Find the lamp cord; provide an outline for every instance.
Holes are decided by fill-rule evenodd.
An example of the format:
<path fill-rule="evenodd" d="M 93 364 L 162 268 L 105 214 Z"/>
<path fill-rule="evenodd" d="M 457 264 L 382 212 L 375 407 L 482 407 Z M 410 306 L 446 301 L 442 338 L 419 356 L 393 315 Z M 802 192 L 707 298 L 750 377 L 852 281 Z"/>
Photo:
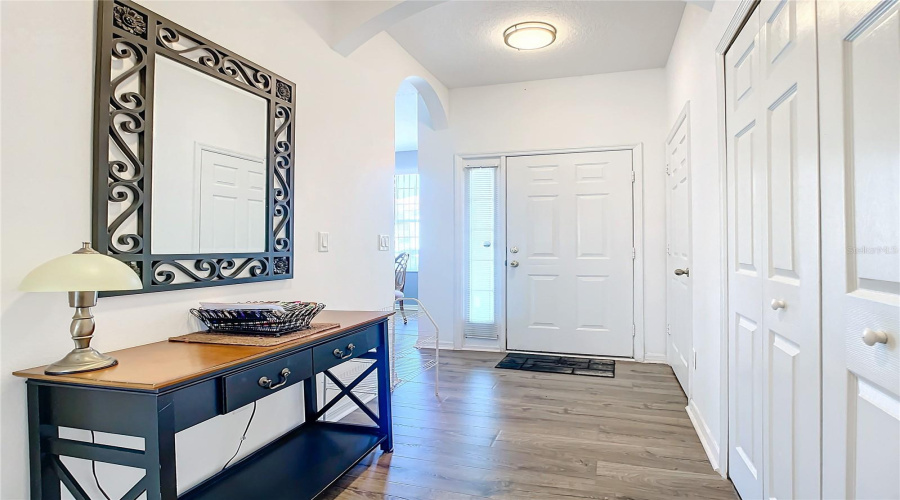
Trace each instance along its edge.
<path fill-rule="evenodd" d="M 109 496 L 100 484 L 98 476 L 96 470 L 96 461 L 92 460 L 91 463 L 91 467 L 94 480 L 97 487 L 106 500 L 111 500 Z M 95 438 L 95 434 L 93 430 L 91 430 L 91 440 L 92 444 L 96 444 Z"/>
<path fill-rule="evenodd" d="M 242 445 L 246 438 L 251 424 L 255 415 L 257 404 L 254 400 L 252 411 L 245 428 L 236 450 L 234 454 L 226 463 L 222 468 L 223 472 L 227 468 L 230 463 L 236 458 L 240 450 Z"/>

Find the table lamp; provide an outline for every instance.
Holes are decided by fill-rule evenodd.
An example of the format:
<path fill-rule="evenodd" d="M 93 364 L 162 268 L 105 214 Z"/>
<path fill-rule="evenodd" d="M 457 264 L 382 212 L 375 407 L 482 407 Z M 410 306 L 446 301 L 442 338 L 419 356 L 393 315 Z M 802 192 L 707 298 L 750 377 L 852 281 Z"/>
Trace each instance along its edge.
<path fill-rule="evenodd" d="M 117 259 L 99 253 L 92 249 L 89 242 L 84 242 L 82 248 L 73 253 L 49 261 L 31 271 L 21 283 L 19 289 L 28 292 L 68 292 L 69 305 L 75 309 L 70 328 L 71 335 L 76 347 L 62 359 L 45 368 L 45 374 L 60 375 L 101 369 L 117 364 L 117 360 L 90 347 L 95 324 L 91 308 L 97 305 L 98 291 L 130 290 L 142 288 L 142 283 L 135 271 Z"/>

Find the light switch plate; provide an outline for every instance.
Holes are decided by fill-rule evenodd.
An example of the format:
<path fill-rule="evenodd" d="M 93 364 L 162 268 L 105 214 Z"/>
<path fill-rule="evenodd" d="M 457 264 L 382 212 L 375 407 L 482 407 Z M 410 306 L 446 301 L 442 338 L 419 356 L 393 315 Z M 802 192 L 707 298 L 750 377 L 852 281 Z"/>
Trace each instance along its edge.
<path fill-rule="evenodd" d="M 379 235 L 379 250 L 382 251 L 388 251 L 390 248 L 390 236 L 388 235 Z"/>
<path fill-rule="evenodd" d="M 318 234 L 318 252 L 329 252 L 329 233 L 320 231 Z"/>

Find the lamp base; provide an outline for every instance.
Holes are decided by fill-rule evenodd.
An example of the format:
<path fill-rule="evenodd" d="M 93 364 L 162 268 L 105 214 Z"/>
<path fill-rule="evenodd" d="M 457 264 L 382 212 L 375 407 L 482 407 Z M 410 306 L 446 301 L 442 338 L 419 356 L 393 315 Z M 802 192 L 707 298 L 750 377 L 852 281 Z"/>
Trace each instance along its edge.
<path fill-rule="evenodd" d="M 48 366 L 45 370 L 45 374 L 52 375 L 61 375 L 102 369 L 118 364 L 117 360 L 90 347 L 74 349 L 62 359 Z"/>

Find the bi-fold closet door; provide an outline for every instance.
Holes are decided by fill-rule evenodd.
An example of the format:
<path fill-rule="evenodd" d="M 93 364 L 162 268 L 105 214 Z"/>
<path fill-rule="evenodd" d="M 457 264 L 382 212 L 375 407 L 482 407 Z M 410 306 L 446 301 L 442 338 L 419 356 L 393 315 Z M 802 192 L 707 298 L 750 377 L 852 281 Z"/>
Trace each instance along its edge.
<path fill-rule="evenodd" d="M 823 498 L 868 499 L 900 499 L 900 321 L 900 111 L 900 12 L 897 0 L 880 1 L 818 2 L 818 15 L 822 206 L 823 368 Z"/>
<path fill-rule="evenodd" d="M 742 498 L 820 498 L 821 452 L 819 214 L 818 109 L 817 95 L 816 6 L 812 1 L 761 1 L 725 56 L 726 98 L 729 313 L 729 474 Z"/>

